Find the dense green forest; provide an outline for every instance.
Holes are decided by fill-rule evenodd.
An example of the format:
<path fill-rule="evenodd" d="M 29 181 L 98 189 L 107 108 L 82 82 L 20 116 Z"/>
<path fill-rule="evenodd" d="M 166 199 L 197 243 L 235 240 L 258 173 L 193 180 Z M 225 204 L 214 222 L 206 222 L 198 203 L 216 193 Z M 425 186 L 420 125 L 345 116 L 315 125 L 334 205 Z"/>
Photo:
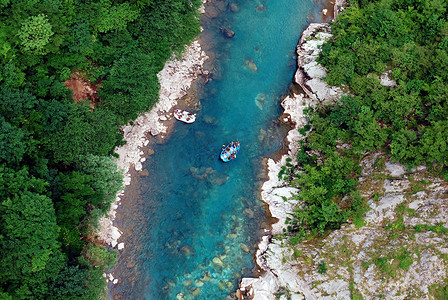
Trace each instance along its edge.
<path fill-rule="evenodd" d="M 361 169 L 358 164 L 368 152 L 380 150 L 393 161 L 400 162 L 410 168 L 422 164 L 427 165 L 435 175 L 448 179 L 448 43 L 447 0 L 350 0 L 346 8 L 331 25 L 333 37 L 323 45 L 319 62 L 329 70 L 326 80 L 330 85 L 339 86 L 348 94 L 337 103 L 310 108 L 308 112 L 309 125 L 300 130 L 304 134 L 312 128 L 298 155 L 299 167 L 286 166 L 279 175 L 301 190 L 294 197 L 306 205 L 297 208 L 287 223 L 290 234 L 290 239 L 293 244 L 338 227 L 349 219 L 362 226 L 362 216 L 366 209 L 366 204 L 356 189 Z M 397 84 L 392 87 L 380 85 L 379 77 L 386 72 Z"/>
<path fill-rule="evenodd" d="M 97 299 L 104 294 L 106 284 L 102 274 L 116 259 L 116 253 L 98 244 L 93 234 L 99 217 L 107 211 L 122 183 L 122 174 L 117 169 L 114 159 L 114 148 L 123 144 L 120 128 L 142 112 L 150 109 L 158 97 L 159 86 L 156 75 L 173 53 L 180 54 L 188 43 L 199 34 L 198 0 L 173 0 L 167 1 L 145 0 L 65 0 L 0 0 L 0 7 L 0 267 L 0 299 Z M 95 99 L 75 102 L 65 83 L 74 73 L 98 91 Z"/>

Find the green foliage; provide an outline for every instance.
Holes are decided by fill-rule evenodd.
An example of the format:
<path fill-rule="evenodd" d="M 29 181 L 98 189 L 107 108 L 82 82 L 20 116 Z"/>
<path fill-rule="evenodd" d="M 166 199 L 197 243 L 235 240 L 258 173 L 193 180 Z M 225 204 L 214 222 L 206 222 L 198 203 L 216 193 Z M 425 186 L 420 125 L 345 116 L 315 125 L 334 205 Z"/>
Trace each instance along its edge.
<path fill-rule="evenodd" d="M 48 20 L 46 15 L 40 14 L 36 16 L 32 16 L 23 23 L 19 32 L 18 33 L 18 37 L 20 38 L 23 51 L 32 53 L 37 54 L 45 54 L 45 50 L 44 47 L 49 43 L 50 37 L 55 33 L 52 31 L 52 27 Z"/>
<path fill-rule="evenodd" d="M 433 284 L 429 290 L 431 296 L 432 295 L 434 299 L 448 299 L 448 285 L 445 283 L 441 285 L 440 286 L 435 284 L 434 286 Z"/>
<path fill-rule="evenodd" d="M 19 299 L 28 298 L 31 294 L 40 297 L 48 293 L 46 282 L 56 277 L 60 270 L 62 257 L 59 249 L 58 234 L 59 229 L 56 223 L 56 218 L 51 199 L 41 193 L 45 190 L 46 183 L 42 180 L 31 177 L 24 168 L 18 172 L 2 167 L 1 172 L 0 190 L 6 198 L 0 203 L 0 232 L 2 237 L 0 241 L 0 263 L 2 267 L 0 274 L 1 287 L 11 295 Z"/>
<path fill-rule="evenodd" d="M 94 239 L 91 235 L 98 223 L 98 219 L 108 210 L 118 190 L 122 188 L 122 175 L 112 158 L 115 147 L 123 143 L 119 127 L 152 107 L 158 98 L 159 84 L 156 75 L 174 52 L 180 53 L 189 42 L 199 34 L 198 6 L 203 2 L 198 0 L 188 1 L 179 0 L 167 1 L 140 0 L 136 1 L 78 1 L 18 1 L 0 0 L 0 265 L 0 299 L 98 299 L 104 296 L 106 283 L 101 274 L 115 262 L 116 253 L 97 246 L 88 246 Z M 93 103 L 73 102 L 71 90 L 64 86 L 75 71 L 100 97 Z"/>
<path fill-rule="evenodd" d="M 115 201 L 116 193 L 123 188 L 123 173 L 117 168 L 116 159 L 109 156 L 97 156 L 90 154 L 84 157 L 84 159 L 79 162 L 77 168 L 86 174 L 91 175 L 92 179 L 91 185 L 93 190 L 100 193 L 102 196 L 102 203 L 97 203 L 97 207 L 101 208 L 104 214 L 109 208 L 109 204 Z"/>
<path fill-rule="evenodd" d="M 72 104 L 70 113 L 65 121 L 62 129 L 58 131 L 55 135 L 51 137 L 50 146 L 53 152 L 55 162 L 62 162 L 67 165 L 75 162 L 79 162 L 82 158 L 88 154 L 99 155 L 110 155 L 117 144 L 118 146 L 122 138 L 119 133 L 115 116 L 108 111 L 101 109 L 93 111 L 89 111 L 88 107 L 84 106 L 76 106 Z"/>
<path fill-rule="evenodd" d="M 318 266 L 317 269 L 319 274 L 325 274 L 327 271 L 327 269 L 325 261 L 321 261 Z"/>
<path fill-rule="evenodd" d="M 364 214 L 370 209 L 368 204 L 367 203 L 362 197 L 359 192 L 360 191 L 354 191 L 348 196 L 347 203 L 348 201 L 348 206 L 350 209 L 348 214 L 357 228 L 364 226 Z"/>
<path fill-rule="evenodd" d="M 160 70 L 164 65 L 159 63 L 171 58 L 173 50 L 177 54 L 182 53 L 184 49 L 184 45 L 189 44 L 193 38 L 199 35 L 200 21 L 198 9 L 201 4 L 201 0 L 193 0 L 189 1 L 153 1 L 145 10 L 141 12 L 142 16 L 130 27 L 130 31 L 134 34 L 139 33 L 138 43 L 145 49 L 149 49 L 155 58 L 156 66 Z"/>
<path fill-rule="evenodd" d="M 89 20 L 82 19 L 73 24 L 74 25 L 70 28 L 71 38 L 70 37 L 69 51 L 72 52 L 77 53 L 85 55 L 89 55 L 93 54 L 94 42 L 94 37 L 91 31 L 91 26 Z"/>
<path fill-rule="evenodd" d="M 65 268 L 61 270 L 56 280 L 52 283 L 51 288 L 51 299 L 86 299 L 88 291 L 86 288 L 88 282 L 89 270 L 87 269 L 80 269 L 79 266 L 65 266 Z"/>
<path fill-rule="evenodd" d="M 378 257 L 374 260 L 374 264 L 380 269 L 380 271 L 384 274 L 388 276 L 393 277 L 397 276 L 399 268 L 406 272 L 413 263 L 412 255 L 406 248 L 402 248 L 390 254 L 382 257 Z"/>
<path fill-rule="evenodd" d="M 0 162 L 12 164 L 17 164 L 22 160 L 23 156 L 26 151 L 26 133 L 20 129 L 7 122 L 4 118 L 0 116 Z"/>
<path fill-rule="evenodd" d="M 139 15 L 139 10 L 133 7 L 127 2 L 120 4 L 112 5 L 112 1 L 108 0 L 102 0 L 98 3 L 95 17 L 92 21 L 97 31 L 104 33 L 113 30 L 121 30 L 125 29 L 128 23 L 134 21 Z"/>
<path fill-rule="evenodd" d="M 83 255 L 85 260 L 89 261 L 89 265 L 93 266 L 95 268 L 102 270 L 107 270 L 112 266 L 116 264 L 117 256 L 118 251 L 116 249 L 112 249 L 108 250 L 101 246 L 93 244 L 89 244 L 85 247 Z"/>
<path fill-rule="evenodd" d="M 4 65 L 0 73 L 1 75 L 0 80 L 3 80 L 5 85 L 9 87 L 16 88 L 20 87 L 24 85 L 25 75 L 15 64 L 14 62 L 10 61 Z"/>
<path fill-rule="evenodd" d="M 318 60 L 329 71 L 325 80 L 331 85 L 342 85 L 348 96 L 343 96 L 338 103 L 313 108 L 308 117 L 312 129 L 304 142 L 300 141 L 300 150 L 297 155 L 298 167 L 284 166 L 279 174 L 279 178 L 287 181 L 300 191 L 292 197 L 300 201 L 286 224 L 292 245 L 332 228 L 337 228 L 349 218 L 358 227 L 364 226 L 363 215 L 369 208 L 356 190 L 357 179 L 360 175 L 359 162 L 368 151 L 384 150 L 393 161 L 398 161 L 410 166 L 425 164 L 432 166 L 444 175 L 448 161 L 448 120 L 447 89 L 448 71 L 448 30 L 446 3 L 442 1 L 428 2 L 393 0 L 354 0 L 332 24 L 332 38 L 322 46 L 322 51 Z M 400 253 L 397 258 L 401 263 L 393 268 L 408 268 L 409 260 L 405 253 Z M 405 228 L 402 215 L 389 227 L 399 231 Z M 379 78 L 386 74 L 394 83 L 393 87 L 381 85 Z M 378 258 L 377 265 L 386 268 L 384 258 Z M 299 132 L 304 135 L 308 131 L 303 128 Z"/>
<path fill-rule="evenodd" d="M 421 232 L 425 230 L 428 231 L 432 231 L 432 232 L 445 234 L 448 233 L 448 228 L 444 227 L 443 224 L 432 225 L 422 224 L 416 224 L 415 227 L 416 232 Z"/>
<path fill-rule="evenodd" d="M 338 228 L 340 224 L 346 221 L 348 215 L 344 211 L 339 205 L 343 195 L 351 191 L 355 186 L 355 181 L 351 178 L 349 172 L 355 168 L 354 162 L 349 158 L 342 156 L 335 152 L 329 152 L 328 156 L 322 164 L 316 165 L 315 161 L 303 166 L 303 173 L 298 173 L 290 183 L 301 190 L 296 197 L 305 205 L 297 207 L 294 211 L 289 227 L 290 231 L 295 233 L 295 238 L 305 238 L 310 234 L 322 233 L 329 228 Z M 309 233 L 305 232 L 309 229 Z"/>
<path fill-rule="evenodd" d="M 139 52 L 132 52 L 124 55 L 118 60 L 114 64 L 110 72 L 109 78 L 103 83 L 103 87 L 100 91 L 100 95 L 103 100 L 104 105 L 111 111 L 120 117 L 122 122 L 126 123 L 130 120 L 136 118 L 138 113 L 149 110 L 158 98 L 159 85 L 156 77 L 157 70 L 154 69 L 154 58 L 149 55 Z"/>
<path fill-rule="evenodd" d="M 428 3 L 381 0 L 372 2 L 358 1 L 338 17 L 333 26 L 333 39 L 323 46 L 320 61 L 329 70 L 327 81 L 334 85 L 349 84 L 352 93 L 363 108 L 361 116 L 353 110 L 348 117 L 358 119 L 358 124 L 346 124 L 359 135 L 359 142 L 354 141 L 361 150 L 371 150 L 380 146 L 371 143 L 376 140 L 389 146 L 393 159 L 409 164 L 432 163 L 446 164 L 446 136 L 444 136 L 447 109 L 446 105 L 440 105 L 442 99 L 446 99 L 446 88 L 440 84 L 442 76 L 446 79 L 447 55 L 443 38 L 446 34 L 446 5 L 439 1 Z M 389 69 L 389 76 L 397 81 L 396 88 L 379 87 L 377 78 Z"/>
<path fill-rule="evenodd" d="M 90 175 L 79 172 L 75 171 L 68 174 L 61 174 L 60 177 L 61 182 L 59 186 L 61 195 L 59 200 L 55 204 L 58 217 L 58 224 L 63 225 L 67 227 L 71 227 L 71 224 L 79 224 L 83 216 L 86 215 L 87 203 L 101 201 L 101 195 L 95 192 L 91 186 L 92 179 L 94 178 Z"/>
<path fill-rule="evenodd" d="M 58 244 L 56 240 L 58 229 L 55 222 L 54 211 L 51 211 L 51 200 L 47 197 L 30 192 L 24 192 L 20 195 L 2 202 L 2 218 L 4 223 L 2 227 L 6 234 L 7 239 L 21 243 L 21 248 L 15 245 L 14 249 L 7 249 L 9 253 L 8 258 L 2 257 L 3 266 L 10 264 L 18 266 L 22 273 L 29 273 L 39 271 L 45 268 L 54 249 L 58 248 Z M 26 219 L 26 223 L 22 222 Z"/>

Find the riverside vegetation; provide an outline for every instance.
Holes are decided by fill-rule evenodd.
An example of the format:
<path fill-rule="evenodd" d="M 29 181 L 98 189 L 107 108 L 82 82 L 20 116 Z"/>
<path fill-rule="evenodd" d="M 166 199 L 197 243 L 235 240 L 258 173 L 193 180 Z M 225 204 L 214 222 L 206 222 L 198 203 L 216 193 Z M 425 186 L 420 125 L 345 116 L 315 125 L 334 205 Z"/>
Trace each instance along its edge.
<path fill-rule="evenodd" d="M 152 107 L 158 98 L 159 83 L 156 75 L 173 53 L 179 54 L 199 33 L 200 22 L 198 12 L 201 1 L 189 0 L 155 1 L 151 0 L 113 1 L 60 1 L 56 0 L 18 1 L 2 0 L 0 4 L 0 227 L 0 299 L 97 299 L 105 294 L 106 282 L 101 274 L 116 261 L 116 250 L 103 247 L 96 240 L 94 234 L 98 219 L 108 211 L 117 191 L 122 188 L 122 173 L 118 171 L 114 159 L 114 148 L 123 143 L 120 127 Z M 99 92 L 91 99 L 72 99 L 72 91 L 64 85 L 74 74 L 82 79 L 83 84 Z"/>
<path fill-rule="evenodd" d="M 298 257 L 303 240 L 317 245 L 335 229 L 348 222 L 359 228 L 365 225 L 364 216 L 370 208 L 366 200 L 376 201 L 380 194 L 366 191 L 375 187 L 367 187 L 363 172 L 363 165 L 375 152 L 377 157 L 370 162 L 378 169 L 387 160 L 404 164 L 409 172 L 418 166 L 425 165 L 428 171 L 427 178 L 432 176 L 443 182 L 448 181 L 448 85 L 448 37 L 447 2 L 435 0 L 380 0 L 376 1 L 360 0 L 349 0 L 345 9 L 331 24 L 333 37 L 323 45 L 318 61 L 328 70 L 326 81 L 333 86 L 339 86 L 346 94 L 336 103 L 324 104 L 309 108 L 307 113 L 309 125 L 300 130 L 306 137 L 297 156 L 297 166 L 287 163 L 278 176 L 300 190 L 293 198 L 299 200 L 299 204 L 286 222 L 285 234 Z M 385 227 L 395 229 L 399 235 L 414 228 L 401 222 L 407 205 L 403 203 L 395 221 Z M 406 247 L 396 251 L 395 255 L 401 269 L 407 270 L 412 263 L 412 255 Z M 395 271 L 395 264 L 389 265 L 390 254 L 374 259 L 375 265 L 389 275 Z M 417 225 L 416 230 L 423 231 L 433 231 L 440 235 L 446 234 L 446 227 L 439 225 Z M 412 195 L 430 184 L 423 179 L 419 181 L 410 181 Z M 317 267 L 319 274 L 327 273 L 327 266 L 323 260 Z M 447 295 L 446 287 L 435 288 L 434 295 Z M 391 79 L 392 85 L 382 85 L 379 79 L 385 76 Z M 350 285 L 352 297 L 362 298 Z M 384 174 L 369 175 L 389 179 Z M 352 262 L 349 254 L 346 260 Z"/>

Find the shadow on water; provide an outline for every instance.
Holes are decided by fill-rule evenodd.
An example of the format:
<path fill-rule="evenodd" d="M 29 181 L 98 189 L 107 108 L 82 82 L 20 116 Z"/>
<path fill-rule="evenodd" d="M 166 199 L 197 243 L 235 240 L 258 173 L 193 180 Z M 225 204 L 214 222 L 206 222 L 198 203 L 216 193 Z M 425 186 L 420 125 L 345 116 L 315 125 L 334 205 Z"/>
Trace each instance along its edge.
<path fill-rule="evenodd" d="M 198 118 L 194 124 L 176 123 L 166 143 L 153 140 L 148 147 L 148 157 L 142 172 L 135 172 L 117 213 L 116 225 L 124 232 L 120 241 L 125 243 L 125 249 L 119 253 L 119 262 L 113 272 L 120 282 L 110 289 L 110 298 L 119 299 L 225 299 L 233 294 L 241 277 L 255 275 L 257 271 L 254 256 L 256 247 L 264 230 L 271 222 L 265 206 L 260 199 L 260 187 L 266 179 L 264 159 L 283 149 L 287 128 L 277 121 L 282 111 L 279 105 L 282 95 L 286 94 L 296 68 L 295 48 L 301 33 L 311 19 L 319 19 L 318 13 L 323 4 L 303 0 L 263 1 L 245 1 L 213 1 L 207 5 L 202 21 L 203 31 L 200 37 L 201 45 L 210 58 L 205 67 L 210 71 L 210 76 L 199 80 L 187 99 L 196 103 L 179 103 L 194 108 Z M 237 138 L 241 143 L 241 150 L 237 158 L 228 164 L 218 160 L 222 146 Z M 229 29 L 235 32 L 234 38 L 225 38 L 221 29 Z"/>

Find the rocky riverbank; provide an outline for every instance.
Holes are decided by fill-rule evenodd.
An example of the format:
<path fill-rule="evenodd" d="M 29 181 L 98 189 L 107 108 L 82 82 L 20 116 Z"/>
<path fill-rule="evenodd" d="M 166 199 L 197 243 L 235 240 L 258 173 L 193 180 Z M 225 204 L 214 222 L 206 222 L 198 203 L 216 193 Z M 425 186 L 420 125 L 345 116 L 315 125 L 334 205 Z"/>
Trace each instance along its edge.
<path fill-rule="evenodd" d="M 406 299 L 411 298 L 426 299 L 437 298 L 438 293 L 443 296 L 447 275 L 446 267 L 448 263 L 447 254 L 448 231 L 446 182 L 429 174 L 423 166 L 413 170 L 406 170 L 403 166 L 389 161 L 384 153 L 376 152 L 366 156 L 361 162 L 362 172 L 358 188 L 362 197 L 367 199 L 368 208 L 362 224 L 346 224 L 326 237 L 292 246 L 282 234 L 286 218 L 296 204 L 296 200 L 285 200 L 298 191 L 278 179 L 278 172 L 288 161 L 293 164 L 297 150 L 297 141 L 305 138 L 297 130 L 307 124 L 303 109 L 321 103 L 337 101 L 343 93 L 340 89 L 328 86 L 323 80 L 326 70 L 316 62 L 321 46 L 331 35 L 329 24 L 323 23 L 311 24 L 304 32 L 297 48 L 298 64 L 295 80 L 302 88 L 305 94 L 293 94 L 283 100 L 282 105 L 285 110 L 283 118 L 296 126 L 288 135 L 289 152 L 278 161 L 268 159 L 269 180 L 262 186 L 262 199 L 268 204 L 272 215 L 279 220 L 273 226 L 269 235 L 263 237 L 256 255 L 257 262 L 263 272 L 258 278 L 243 278 L 238 293 L 241 299 L 270 300 L 285 299 Z M 383 79 L 387 74 L 377 79 L 385 86 L 393 86 L 394 82 Z"/>
<path fill-rule="evenodd" d="M 186 49 L 185 53 L 181 59 L 174 58 L 166 63 L 163 69 L 158 74 L 160 85 L 159 100 L 152 110 L 142 115 L 135 120 L 132 125 L 127 125 L 122 128 L 126 144 L 121 147 L 117 148 L 115 152 L 119 155 L 117 165 L 119 169 L 123 170 L 124 176 L 124 186 L 128 186 L 131 181 L 130 170 L 142 171 L 142 164 L 145 160 L 143 148 L 149 144 L 149 139 L 156 136 L 161 139 L 165 138 L 173 119 L 172 110 L 179 100 L 186 95 L 193 81 L 201 75 L 206 75 L 207 71 L 203 70 L 203 64 L 208 58 L 204 51 L 202 50 L 198 40 L 194 40 Z M 100 219 L 100 229 L 97 234 L 100 241 L 115 248 L 122 249 L 125 244 L 117 242 L 121 234 L 119 229 L 113 225 L 115 218 L 117 208 L 120 203 L 121 198 L 124 194 L 124 189 L 117 194 L 116 201 L 112 204 L 107 216 Z M 204 14 L 204 6 L 202 6 L 199 11 Z M 207 0 L 202 1 L 206 4 Z"/>
<path fill-rule="evenodd" d="M 315 61 L 320 51 L 320 46 L 331 36 L 329 24 L 323 23 L 313 23 L 304 31 L 297 47 L 298 59 L 298 69 L 295 76 L 295 82 L 299 84 L 306 94 L 293 94 L 284 98 L 281 104 L 284 109 L 283 121 L 294 123 L 294 129 L 290 130 L 286 138 L 289 145 L 289 151 L 278 160 L 268 159 L 267 163 L 269 180 L 263 184 L 261 193 L 263 201 L 268 204 L 272 216 L 278 219 L 277 223 L 273 224 L 270 234 L 263 237 L 256 255 L 257 262 L 264 273 L 258 278 L 243 278 L 240 285 L 240 290 L 243 297 L 251 299 L 276 299 L 276 295 L 283 289 L 299 292 L 305 288 L 297 282 L 295 271 L 287 266 L 283 267 L 282 260 L 284 249 L 281 241 L 272 240 L 272 237 L 283 233 L 284 224 L 287 217 L 297 203 L 295 200 L 284 201 L 298 191 L 291 187 L 277 177 L 281 168 L 289 159 L 291 164 L 295 164 L 296 154 L 298 150 L 298 141 L 306 138 L 297 131 L 307 124 L 305 109 L 315 105 L 319 102 L 332 101 L 343 93 L 338 89 L 329 87 L 322 79 L 326 74 L 324 69 Z M 301 299 L 300 296 L 292 294 L 290 299 Z"/>

